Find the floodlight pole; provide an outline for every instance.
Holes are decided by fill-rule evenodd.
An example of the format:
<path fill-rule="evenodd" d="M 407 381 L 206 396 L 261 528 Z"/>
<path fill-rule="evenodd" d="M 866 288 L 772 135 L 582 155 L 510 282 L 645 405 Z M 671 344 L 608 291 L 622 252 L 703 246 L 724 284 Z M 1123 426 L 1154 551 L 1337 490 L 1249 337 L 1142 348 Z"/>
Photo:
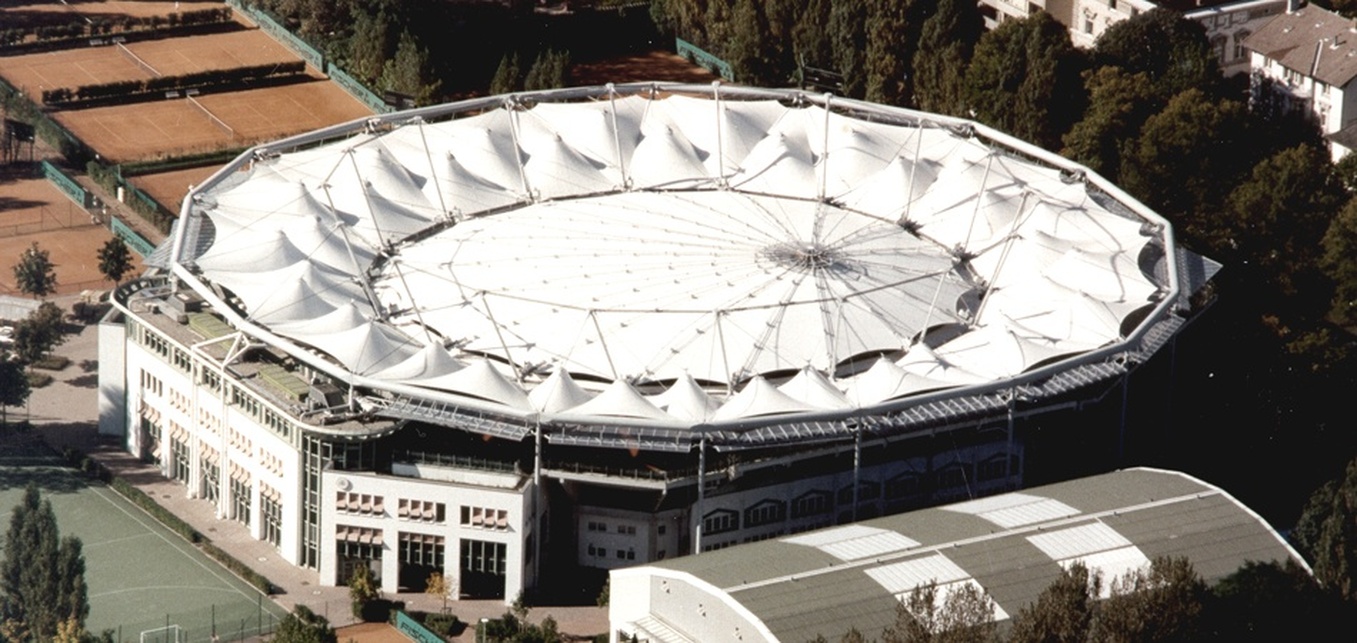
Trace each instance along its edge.
<path fill-rule="evenodd" d="M 852 520 L 856 523 L 858 516 L 861 454 L 861 426 L 860 424 L 854 428 L 853 478 L 853 482 L 852 499 L 853 503 L 852 512 Z"/>
<path fill-rule="evenodd" d="M 541 585 L 541 556 L 542 540 L 541 517 L 542 512 L 541 507 L 543 495 L 541 484 L 542 456 L 542 429 L 540 416 L 535 423 L 534 466 L 533 476 L 534 482 L 533 510 L 534 548 L 533 580 L 535 585 Z"/>

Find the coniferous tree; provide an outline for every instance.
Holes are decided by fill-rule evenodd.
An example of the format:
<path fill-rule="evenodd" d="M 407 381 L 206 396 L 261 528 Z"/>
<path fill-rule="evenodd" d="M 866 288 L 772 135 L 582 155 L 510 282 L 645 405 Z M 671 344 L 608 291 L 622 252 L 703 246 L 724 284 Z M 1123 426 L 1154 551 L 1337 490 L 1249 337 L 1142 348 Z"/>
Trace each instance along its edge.
<path fill-rule="evenodd" d="M 528 91 L 550 89 L 562 87 L 568 85 L 568 76 L 569 56 L 568 52 L 558 52 L 551 50 L 541 52 L 525 75 L 523 82 L 523 88 Z"/>
<path fill-rule="evenodd" d="M 926 19 L 921 29 L 918 52 L 914 56 L 914 102 L 920 110 L 956 116 L 966 116 L 965 75 L 975 45 L 983 31 L 983 21 L 976 4 L 965 0 L 940 0 L 935 13 Z"/>
<path fill-rule="evenodd" d="M 866 40 L 865 24 L 867 15 L 865 3 L 855 2 L 831 2 L 828 23 L 834 68 L 843 76 L 843 94 L 849 97 L 862 98 L 866 89 L 865 71 L 863 63 Z"/>
<path fill-rule="evenodd" d="M 517 53 L 509 53 L 504 55 L 490 83 L 489 93 L 495 95 L 515 92 L 520 90 L 521 86 L 519 57 Z"/>
<path fill-rule="evenodd" d="M 19 504 L 13 510 L 5 541 L 4 556 L 0 563 L 0 589 L 2 593 L 4 618 L 19 624 L 38 640 L 46 640 L 56 636 L 60 622 L 71 620 L 81 629 L 88 612 L 88 603 L 83 575 L 85 566 L 79 538 L 69 537 L 60 544 L 57 523 L 50 502 L 41 498 L 36 485 L 29 484 Z"/>
<path fill-rule="evenodd" d="M 835 67 L 833 48 L 830 36 L 830 0 L 807 0 L 801 8 L 792 30 L 793 53 L 796 58 L 795 64 L 824 69 L 831 69 Z"/>
<path fill-rule="evenodd" d="M 437 98 L 441 89 L 441 82 L 433 78 L 427 49 L 420 47 L 411 34 L 407 31 L 402 33 L 394 57 L 386 62 L 383 68 L 379 85 L 384 89 L 401 93 L 412 97 L 417 105 L 427 105 Z"/>

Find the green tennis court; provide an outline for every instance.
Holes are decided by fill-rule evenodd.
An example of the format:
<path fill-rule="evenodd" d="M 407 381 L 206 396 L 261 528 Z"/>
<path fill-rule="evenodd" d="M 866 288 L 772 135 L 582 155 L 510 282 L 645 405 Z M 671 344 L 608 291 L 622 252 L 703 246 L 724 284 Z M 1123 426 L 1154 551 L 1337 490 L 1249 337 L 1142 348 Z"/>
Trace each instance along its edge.
<path fill-rule="evenodd" d="M 8 453 L 0 458 L 0 506 L 5 524 L 29 481 L 37 483 L 45 499 L 50 499 L 62 534 L 81 537 L 87 565 L 86 577 L 91 608 L 86 627 L 92 633 L 112 629 L 116 640 L 140 642 L 146 631 L 145 643 L 165 643 L 236 639 L 271 631 L 285 611 L 103 484 L 60 466 L 56 458 Z M 168 637 L 164 631 L 167 625 L 175 626 Z"/>

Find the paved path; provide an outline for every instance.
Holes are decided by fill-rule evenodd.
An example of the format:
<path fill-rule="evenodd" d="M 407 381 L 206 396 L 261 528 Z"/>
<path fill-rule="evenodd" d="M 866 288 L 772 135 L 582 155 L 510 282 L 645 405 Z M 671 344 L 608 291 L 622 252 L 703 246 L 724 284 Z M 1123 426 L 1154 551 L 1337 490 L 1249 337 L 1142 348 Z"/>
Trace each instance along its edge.
<path fill-rule="evenodd" d="M 340 626 L 356 622 L 350 612 L 346 587 L 321 587 L 316 571 L 297 567 L 282 560 L 273 546 L 250 537 L 247 527 L 235 521 L 217 519 L 211 503 L 186 497 L 186 487 L 162 477 L 157 469 L 139 461 L 121 449 L 121 441 L 102 439 L 97 435 L 97 324 L 83 325 L 53 352 L 71 358 L 71 366 L 54 374 L 55 382 L 33 392 L 26 412 L 51 445 L 72 446 L 87 452 L 210 538 L 213 543 L 281 587 L 282 592 L 270 597 L 287 610 L 301 603 Z M 586 636 L 608 631 L 606 610 L 595 607 L 561 606 L 533 607 L 528 619 L 537 622 L 549 615 L 557 620 L 560 631 L 578 636 Z M 502 615 L 507 606 L 497 601 L 450 601 L 450 611 L 468 624 Z M 408 610 L 439 611 L 443 604 L 442 599 L 422 594 L 398 594 L 385 597 L 405 602 Z M 474 641 L 474 628 L 469 628 L 451 640 Z M 52 300 L 68 310 L 75 297 L 60 297 Z M 22 410 L 9 409 L 12 420 L 24 415 Z"/>

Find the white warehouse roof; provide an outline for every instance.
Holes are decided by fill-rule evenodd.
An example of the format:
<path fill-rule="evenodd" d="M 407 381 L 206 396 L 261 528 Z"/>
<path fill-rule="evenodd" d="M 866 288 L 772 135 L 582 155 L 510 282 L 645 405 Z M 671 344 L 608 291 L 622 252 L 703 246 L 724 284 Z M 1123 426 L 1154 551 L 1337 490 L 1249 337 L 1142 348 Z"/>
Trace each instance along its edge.
<path fill-rule="evenodd" d="M 524 416 L 681 426 L 891 405 L 918 393 L 1004 382 L 1066 359 L 1099 361 L 1167 315 L 1180 293 L 1171 231 L 1161 218 L 1077 165 L 971 122 L 792 91 L 638 84 L 501 97 L 384 116 L 257 148 L 198 188 L 186 203 L 175 247 L 174 271 L 237 327 L 355 382 Z"/>

